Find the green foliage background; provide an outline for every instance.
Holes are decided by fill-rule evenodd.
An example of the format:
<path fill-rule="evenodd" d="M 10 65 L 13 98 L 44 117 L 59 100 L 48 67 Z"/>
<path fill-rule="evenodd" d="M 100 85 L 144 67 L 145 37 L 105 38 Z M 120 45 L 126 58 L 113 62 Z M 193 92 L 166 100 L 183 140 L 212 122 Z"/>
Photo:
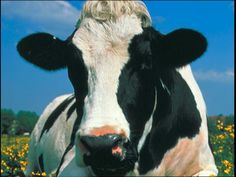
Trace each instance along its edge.
<path fill-rule="evenodd" d="M 17 113 L 10 109 L 1 109 L 1 134 L 18 135 L 25 133 L 23 132 L 27 132 L 31 133 L 37 121 L 39 116 L 34 112 L 28 111 L 20 111 Z"/>

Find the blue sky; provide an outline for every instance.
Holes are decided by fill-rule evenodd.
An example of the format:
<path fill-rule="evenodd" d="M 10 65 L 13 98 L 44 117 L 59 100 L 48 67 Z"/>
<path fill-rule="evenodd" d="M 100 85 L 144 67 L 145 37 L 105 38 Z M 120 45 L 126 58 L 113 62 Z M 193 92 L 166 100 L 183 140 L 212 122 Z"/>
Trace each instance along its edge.
<path fill-rule="evenodd" d="M 10 108 L 15 111 L 24 110 L 34 111 L 41 114 L 46 105 L 55 97 L 73 91 L 71 84 L 68 79 L 66 70 L 62 70 L 55 72 L 45 72 L 21 59 L 16 51 L 16 44 L 22 37 L 35 32 L 46 32 L 51 33 L 60 38 L 64 39 L 72 33 L 79 16 L 83 1 L 21 1 L 1 1 L 1 108 Z M 153 25 L 156 29 L 165 34 L 179 28 L 191 28 L 200 31 L 207 37 L 209 46 L 207 52 L 198 60 L 192 64 L 193 73 L 201 89 L 207 105 L 208 115 L 229 114 L 234 114 L 234 8 L 233 1 L 145 1 L 153 20 Z"/>

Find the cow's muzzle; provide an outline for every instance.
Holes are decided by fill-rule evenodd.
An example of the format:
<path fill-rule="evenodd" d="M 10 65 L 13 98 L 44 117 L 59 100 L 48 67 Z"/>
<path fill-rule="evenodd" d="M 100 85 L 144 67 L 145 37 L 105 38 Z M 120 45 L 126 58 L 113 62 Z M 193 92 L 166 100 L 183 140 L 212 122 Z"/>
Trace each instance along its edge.
<path fill-rule="evenodd" d="M 83 158 L 86 165 L 91 166 L 92 169 L 95 174 L 99 176 L 117 176 L 117 175 L 121 176 L 125 175 L 129 171 L 133 170 L 135 162 L 137 161 L 137 157 L 138 157 L 136 148 L 133 147 L 131 143 L 128 139 L 116 134 L 105 134 L 107 135 L 99 136 L 85 136 L 81 137 L 80 142 L 82 146 L 86 149 L 87 153 L 85 153 Z"/>

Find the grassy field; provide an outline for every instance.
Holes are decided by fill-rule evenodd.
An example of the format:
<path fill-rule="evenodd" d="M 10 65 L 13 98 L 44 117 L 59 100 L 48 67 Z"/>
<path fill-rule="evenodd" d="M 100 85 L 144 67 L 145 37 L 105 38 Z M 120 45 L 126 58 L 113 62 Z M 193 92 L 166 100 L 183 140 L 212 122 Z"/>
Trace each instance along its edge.
<path fill-rule="evenodd" d="M 209 119 L 208 118 L 208 123 L 209 135 L 213 153 L 217 167 L 219 171 L 218 176 L 228 176 L 232 177 L 235 175 L 234 172 L 234 117 L 213 117 Z"/>
<path fill-rule="evenodd" d="M 215 158 L 216 164 L 219 170 L 218 176 L 227 176 L 231 177 L 234 176 L 234 129 L 233 118 L 217 117 L 212 117 L 214 118 L 209 118 L 208 122 L 209 130 L 209 136 L 211 141 L 213 152 Z M 1 176 L 23 176 L 23 172 L 26 168 L 27 164 L 27 160 L 26 158 L 28 151 L 28 145 L 29 137 L 23 136 L 9 137 L 4 134 L 1 138 Z M 46 176 L 46 173 L 32 172 L 32 176 Z"/>

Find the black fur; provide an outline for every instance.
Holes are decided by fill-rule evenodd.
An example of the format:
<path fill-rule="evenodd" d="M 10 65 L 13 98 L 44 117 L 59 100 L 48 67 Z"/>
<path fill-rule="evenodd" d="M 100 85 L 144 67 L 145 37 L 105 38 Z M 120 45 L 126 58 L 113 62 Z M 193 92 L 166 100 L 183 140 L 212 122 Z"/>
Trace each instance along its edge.
<path fill-rule="evenodd" d="M 205 51 L 207 46 L 207 42 L 205 37 L 203 35 L 196 31 L 188 29 L 178 29 L 164 36 L 164 39 L 162 40 L 161 47 L 159 47 L 163 50 L 160 52 L 161 64 L 162 65 L 164 65 L 168 67 L 180 67 L 184 65 L 188 64 L 193 61 L 200 57 Z M 155 48 L 155 43 L 154 46 Z"/>
<path fill-rule="evenodd" d="M 150 117 L 154 106 L 154 91 L 156 88 L 157 94 L 157 107 L 154 114 L 152 129 L 140 153 L 139 166 L 139 172 L 143 174 L 155 167 L 159 165 L 166 151 L 175 146 L 179 138 L 186 137 L 191 138 L 198 134 L 201 123 L 200 115 L 196 107 L 196 103 L 193 95 L 188 85 L 175 69 L 178 66 L 182 66 L 192 61 L 204 51 L 205 45 L 203 41 L 203 47 L 191 55 L 191 50 L 187 47 L 190 53 L 184 49 L 189 42 L 194 43 L 194 39 L 199 34 L 189 30 L 181 30 L 170 33 L 170 35 L 163 35 L 151 28 L 146 28 L 143 33 L 134 37 L 129 47 L 130 59 L 123 69 L 120 76 L 119 85 L 117 96 L 118 101 L 130 125 L 131 135 L 131 140 L 133 144 L 137 145 L 142 134 L 145 124 Z M 171 44 L 182 44 L 177 47 L 177 51 L 169 54 L 165 54 L 170 47 L 175 47 Z M 196 46 L 193 44 L 188 44 L 192 47 Z M 192 37 L 192 41 L 187 37 Z M 195 43 L 202 43 L 198 41 Z M 163 44 L 170 44 L 166 46 Z"/>
<path fill-rule="evenodd" d="M 43 154 L 41 154 L 38 159 L 39 164 L 41 172 L 44 172 L 44 167 L 43 158 Z"/>
<path fill-rule="evenodd" d="M 71 105 L 72 106 L 68 109 L 67 114 L 67 119 L 66 120 L 68 121 L 74 111 L 75 111 L 76 107 L 76 101 L 75 103 Z"/>
<path fill-rule="evenodd" d="M 47 119 L 45 123 L 41 133 L 40 138 L 40 140 L 45 131 L 48 132 L 50 129 L 54 124 L 57 119 L 60 115 L 67 107 L 74 99 L 75 98 L 74 95 L 73 95 L 69 97 L 62 102 L 50 115 Z"/>
<path fill-rule="evenodd" d="M 150 140 L 150 133 L 149 133 L 146 138 L 146 140 L 143 146 L 141 152 L 140 150 L 138 165 L 139 163 L 139 167 L 138 169 L 140 174 L 144 174 L 151 169 L 154 169 L 155 167 L 154 159 L 152 153 L 150 151 L 150 147 L 149 149 L 150 143 L 149 144 Z"/>
<path fill-rule="evenodd" d="M 137 146 L 140 138 L 141 138 L 145 124 L 150 117 L 154 106 L 154 93 L 155 95 L 154 86 L 154 77 L 152 74 L 152 61 L 150 48 L 148 48 L 149 44 L 149 41 L 145 41 L 145 42 L 134 39 L 131 44 L 129 48 L 130 58 L 129 62 L 126 64 L 121 73 L 119 80 L 119 86 L 117 94 L 118 103 L 122 109 L 125 116 L 130 125 L 131 135 L 130 139 L 135 146 Z"/>
<path fill-rule="evenodd" d="M 159 165 L 165 153 L 170 149 L 174 147 L 179 139 L 185 137 L 192 138 L 199 133 L 199 129 L 201 124 L 200 114 L 196 106 L 196 103 L 193 95 L 190 89 L 186 83 L 180 75 L 175 71 L 170 71 L 168 78 L 172 76 L 173 82 L 171 87 L 163 76 L 162 78 L 170 90 L 170 95 L 167 93 L 163 94 L 164 91 L 161 85 L 157 86 L 157 97 L 158 99 L 157 104 L 157 108 L 154 114 L 154 119 L 151 132 L 150 134 L 149 147 L 148 151 L 153 160 L 156 167 Z M 154 167 L 152 166 L 148 167 L 144 162 L 142 167 L 140 164 L 139 170 L 143 174 Z M 161 100 L 170 100 L 165 102 Z M 143 152 L 146 149 L 142 149 Z"/>
<path fill-rule="evenodd" d="M 164 35 L 157 31 L 151 27 L 147 27 L 149 28 L 145 28 L 142 34 L 137 36 L 141 37 L 144 43 L 150 43 L 149 50 L 152 52 L 153 62 L 155 65 L 155 67 L 166 69 L 172 68 L 172 69 L 183 66 L 190 63 L 198 58 L 206 51 L 207 45 L 207 41 L 205 37 L 200 33 L 196 31 L 189 29 L 179 29 L 172 32 L 166 35 Z M 137 40 L 139 39 L 134 39 Z M 144 46 L 147 44 L 143 45 Z"/>
<path fill-rule="evenodd" d="M 68 63 L 68 58 L 72 56 L 71 55 L 75 54 L 77 50 L 76 51 L 75 47 L 71 45 L 71 41 L 73 36 L 76 31 L 76 28 L 73 33 L 64 41 L 59 39 L 52 35 L 47 33 L 38 33 L 32 34 L 26 37 L 19 41 L 17 45 L 17 49 L 20 55 L 29 62 L 41 68 L 42 69 L 50 71 L 61 69 L 67 67 Z M 75 51 L 71 51 L 74 50 L 75 49 Z"/>
<path fill-rule="evenodd" d="M 47 70 L 55 70 L 66 67 L 66 60 L 65 60 L 68 54 L 67 49 L 67 43 L 47 33 L 37 33 L 28 36 L 22 39 L 17 45 L 17 49 L 20 55 L 28 61 L 41 68 Z"/>

